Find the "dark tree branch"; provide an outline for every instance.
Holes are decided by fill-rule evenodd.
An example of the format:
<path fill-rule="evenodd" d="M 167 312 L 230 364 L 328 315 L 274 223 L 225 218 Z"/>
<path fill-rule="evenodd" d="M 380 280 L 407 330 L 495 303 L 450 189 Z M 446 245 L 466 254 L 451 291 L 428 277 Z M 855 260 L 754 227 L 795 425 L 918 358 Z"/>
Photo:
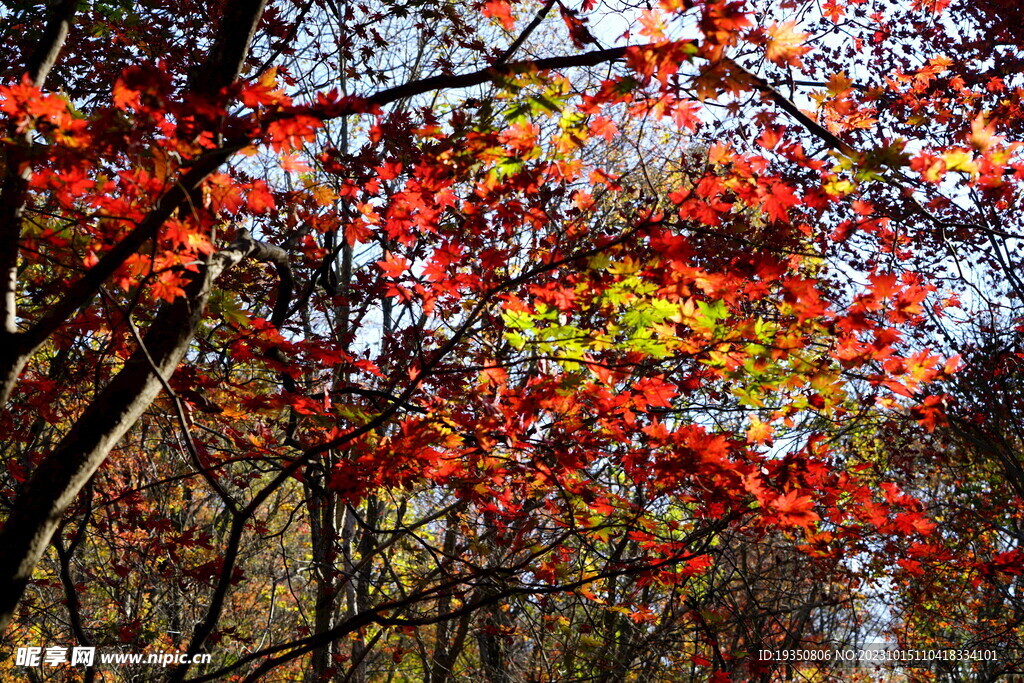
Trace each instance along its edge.
<path fill-rule="evenodd" d="M 802 111 L 791 101 L 764 79 L 743 67 L 731 59 L 725 59 L 725 63 L 732 69 L 741 74 L 751 82 L 755 87 L 760 92 L 795 119 L 806 129 L 821 140 L 830 148 L 849 156 L 856 155 L 856 150 L 837 136 L 826 129 L 820 124 Z"/>
<path fill-rule="evenodd" d="M 368 104 L 382 106 L 406 98 L 439 90 L 461 89 L 501 79 L 529 69 L 548 70 L 594 66 L 623 59 L 631 48 L 641 48 L 645 46 L 625 46 L 600 50 L 573 55 L 555 57 L 502 64 L 461 75 L 446 75 L 430 77 L 389 88 L 367 97 L 363 100 Z"/>
<path fill-rule="evenodd" d="M 228 4 L 221 19 L 217 35 L 205 62 L 192 74 L 189 85 L 192 92 L 208 97 L 216 96 L 222 88 L 226 87 L 235 81 L 241 73 L 266 4 L 266 0 L 236 0 Z"/>
<path fill-rule="evenodd" d="M 37 88 L 42 88 L 51 70 L 55 64 L 69 32 L 78 4 L 78 0 L 61 0 L 54 7 L 44 31 L 42 40 L 28 61 L 28 74 L 29 78 Z"/>
<path fill-rule="evenodd" d="M 506 64 L 528 38 L 544 20 L 554 5 L 557 0 L 548 0 L 537 12 L 532 21 L 523 29 L 519 35 L 499 57 L 495 61 L 495 65 Z"/>

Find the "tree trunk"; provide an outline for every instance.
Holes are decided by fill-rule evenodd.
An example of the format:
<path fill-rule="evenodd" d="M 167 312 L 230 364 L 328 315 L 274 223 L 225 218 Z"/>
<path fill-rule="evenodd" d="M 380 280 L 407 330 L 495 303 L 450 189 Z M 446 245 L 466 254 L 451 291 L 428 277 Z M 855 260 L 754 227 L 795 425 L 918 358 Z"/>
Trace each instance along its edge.
<path fill-rule="evenodd" d="M 187 294 L 165 308 L 146 335 L 143 346 L 135 351 L 118 374 L 97 395 L 57 446 L 41 463 L 16 496 L 11 514 L 0 533 L 0 547 L 5 548 L 0 560 L 0 631 L 5 630 L 24 592 L 35 566 L 49 545 L 51 538 L 65 511 L 119 441 L 149 406 L 161 389 L 162 381 L 155 373 L 151 362 L 165 379 L 169 378 L 185 353 L 203 313 L 210 290 L 212 270 L 207 268 L 204 276 L 197 278 Z"/>

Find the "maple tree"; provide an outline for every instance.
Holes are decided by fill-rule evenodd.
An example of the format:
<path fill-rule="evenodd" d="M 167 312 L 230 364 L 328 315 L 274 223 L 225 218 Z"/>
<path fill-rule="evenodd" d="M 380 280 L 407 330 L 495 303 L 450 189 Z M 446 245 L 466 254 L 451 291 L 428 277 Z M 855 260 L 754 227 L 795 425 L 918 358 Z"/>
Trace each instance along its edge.
<path fill-rule="evenodd" d="M 1017 10 L 1007 3 L 673 2 L 642 8 L 585 2 L 371 3 L 229 0 L 221 3 L 23 3 L 4 16 L 0 214 L 0 345 L 4 446 L 0 621 L 8 640 L 218 653 L 214 665 L 168 667 L 167 680 L 459 680 L 653 679 L 770 680 L 754 650 L 855 642 L 878 630 L 858 617 L 870 581 L 891 577 L 901 639 L 969 639 L 985 629 L 1018 627 L 991 614 L 1014 603 L 1021 543 L 998 532 L 1020 505 L 1015 370 L 990 398 L 962 389 L 983 384 L 991 366 L 954 321 L 977 304 L 957 299 L 974 277 L 1010 315 L 1023 293 L 1013 250 L 1020 163 Z M 984 465 L 951 479 L 967 443 L 991 442 L 986 419 L 1003 407 L 1001 451 L 975 453 Z M 943 603 L 974 591 L 961 619 L 942 622 Z M 971 502 L 944 512 L 955 492 Z"/>

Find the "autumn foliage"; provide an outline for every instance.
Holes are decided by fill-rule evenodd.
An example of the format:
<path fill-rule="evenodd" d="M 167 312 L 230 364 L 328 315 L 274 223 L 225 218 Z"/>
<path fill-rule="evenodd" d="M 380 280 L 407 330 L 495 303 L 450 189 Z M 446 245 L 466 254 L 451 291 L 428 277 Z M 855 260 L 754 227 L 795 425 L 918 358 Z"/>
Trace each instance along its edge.
<path fill-rule="evenodd" d="M 1024 133 L 1021 14 L 1013 2 L 663 1 L 651 6 L 594 2 L 355 3 L 314 0 L 22 4 L 1 16 L 0 379 L 3 383 L 0 557 L 0 672 L 28 676 L 12 659 L 16 647 L 83 645 L 102 651 L 211 653 L 212 664 L 41 669 L 70 680 L 768 681 L 795 674 L 867 681 L 867 672 L 827 665 L 761 662 L 758 651 L 860 646 L 998 648 L 1000 661 L 942 662 L 898 672 L 907 680 L 997 676 L 1018 666 L 1024 561 L 1019 220 Z"/>

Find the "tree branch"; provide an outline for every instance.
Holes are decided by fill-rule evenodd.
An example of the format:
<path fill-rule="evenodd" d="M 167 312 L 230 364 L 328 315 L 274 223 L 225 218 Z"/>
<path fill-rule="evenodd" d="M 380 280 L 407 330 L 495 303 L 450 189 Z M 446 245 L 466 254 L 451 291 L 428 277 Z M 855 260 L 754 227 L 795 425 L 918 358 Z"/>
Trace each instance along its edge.
<path fill-rule="evenodd" d="M 802 111 L 791 101 L 764 79 L 730 59 L 723 60 L 729 67 L 745 76 L 761 93 L 765 95 L 778 106 L 789 114 L 811 133 L 824 142 L 827 146 L 848 156 L 856 155 L 856 150 Z"/>
<path fill-rule="evenodd" d="M 448 75 L 434 76 L 386 89 L 366 97 L 363 101 L 373 105 L 381 106 L 406 98 L 434 91 L 467 88 L 519 73 L 529 69 L 546 70 L 591 66 L 623 59 L 631 48 L 641 48 L 645 46 L 625 46 L 588 52 L 580 54 L 501 64 L 462 75 Z"/>
<path fill-rule="evenodd" d="M 265 8 L 266 0 L 236 0 L 227 5 L 221 20 L 217 36 L 203 64 L 194 71 L 189 81 L 190 90 L 195 93 L 209 97 L 217 95 L 220 90 L 234 82 L 241 73 L 259 22 Z"/>
<path fill-rule="evenodd" d="M 28 77 L 38 89 L 43 86 L 63 47 L 78 5 L 78 0 L 61 0 L 53 9 L 47 24 L 44 30 L 43 37 L 32 56 L 28 59 Z"/>
<path fill-rule="evenodd" d="M 533 19 L 522 31 L 519 35 L 499 57 L 495 62 L 496 65 L 505 64 L 515 53 L 543 21 L 554 5 L 557 0 L 548 0 L 537 12 Z"/>

